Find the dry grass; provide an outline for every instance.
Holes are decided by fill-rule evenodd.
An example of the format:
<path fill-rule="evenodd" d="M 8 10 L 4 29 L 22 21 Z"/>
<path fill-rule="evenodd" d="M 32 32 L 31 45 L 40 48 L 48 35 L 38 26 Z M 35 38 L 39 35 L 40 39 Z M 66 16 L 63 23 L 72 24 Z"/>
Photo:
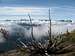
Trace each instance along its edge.
<path fill-rule="evenodd" d="M 49 41 L 50 40 L 46 40 L 46 43 L 42 44 L 41 42 L 36 42 L 35 39 L 32 43 L 31 41 L 31 45 L 27 46 L 26 44 L 19 40 L 19 42 L 23 45 L 21 46 L 16 46 L 18 47 L 14 50 L 12 50 L 8 52 L 6 52 L 2 54 L 0 54 L 0 56 L 74 56 L 75 52 L 75 32 L 73 31 L 70 33 L 68 32 L 65 34 L 54 37 L 56 38 L 52 37 L 53 38 Z"/>
<path fill-rule="evenodd" d="M 74 32 L 66 34 L 64 36 L 62 35 L 60 37 L 58 36 L 54 38 L 52 38 L 51 41 L 49 41 L 50 42 L 46 41 L 46 43 L 43 44 L 41 42 L 36 42 L 36 41 L 32 42 L 31 46 L 27 46 L 28 48 L 26 48 L 23 46 L 23 47 L 18 47 L 18 49 L 15 49 L 19 51 L 16 53 L 17 54 L 16 56 L 19 54 L 20 56 L 74 56 L 75 53 L 75 44 L 73 43 L 74 41 L 72 41 L 72 39 L 69 38 L 74 38 L 75 40 L 74 35 L 75 33 Z M 69 35 L 68 34 L 69 34 Z M 65 37 L 64 37 L 65 36 Z M 47 42 L 48 42 L 48 43 Z M 18 54 L 17 53 L 18 53 Z"/>

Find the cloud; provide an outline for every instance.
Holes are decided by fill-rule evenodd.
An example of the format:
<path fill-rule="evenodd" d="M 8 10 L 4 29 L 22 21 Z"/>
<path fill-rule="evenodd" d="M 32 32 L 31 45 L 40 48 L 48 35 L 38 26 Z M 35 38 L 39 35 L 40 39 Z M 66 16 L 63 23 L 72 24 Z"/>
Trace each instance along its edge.
<path fill-rule="evenodd" d="M 70 7 L 68 6 L 66 7 L 53 7 L 51 10 L 51 17 L 54 19 L 73 19 L 74 21 L 75 15 L 74 17 L 75 13 L 75 8 L 74 7 Z"/>
<path fill-rule="evenodd" d="M 47 8 L 35 8 L 31 7 L 33 8 L 20 7 L 0 7 L 0 12 L 1 16 L 2 14 L 11 15 L 17 14 L 15 15 L 19 14 L 22 15 L 20 14 L 32 13 L 36 13 L 34 14 L 38 13 L 36 14 L 40 13 L 44 13 L 47 12 Z"/>
<path fill-rule="evenodd" d="M 14 15 L 18 16 L 18 18 L 21 18 L 26 17 L 27 19 L 29 13 L 33 19 L 48 19 L 48 15 L 49 11 L 48 13 L 49 8 L 45 7 L 0 7 L 0 15 L 8 15 L 8 19 L 9 18 L 11 19 L 11 17 L 9 17 L 10 15 L 12 15 L 10 16 Z M 69 19 L 67 18 L 71 19 L 74 19 L 75 18 L 74 14 L 75 16 L 75 8 L 74 7 L 70 7 L 66 6 L 68 7 L 51 7 L 51 18 L 54 19 Z M 22 14 L 23 16 L 24 17 L 20 17 Z M 16 17 L 12 17 L 13 18 L 17 19 L 16 18 Z M 0 18 L 1 18 L 1 17 L 0 16 Z"/>
<path fill-rule="evenodd" d="M 17 17 L 16 17 L 17 16 L 19 16 L 19 17 L 18 18 L 22 18 L 25 17 L 28 18 L 28 14 L 30 14 L 33 19 L 37 18 L 35 19 L 47 18 L 48 14 L 48 9 L 50 8 L 46 8 L 42 7 L 43 8 L 37 7 L 0 7 L 0 19 L 5 18 L 6 18 L 10 19 L 15 18 L 16 20 Z M 16 16 L 14 17 L 15 16 L 12 17 L 9 16 L 15 15 L 16 15 Z M 24 16 L 22 17 L 20 17 L 22 15 Z M 5 16 L 7 17 L 4 17 Z"/>
<path fill-rule="evenodd" d="M 4 41 L 7 39 L 4 38 L 2 33 L 0 33 L 0 43 L 6 42 Z"/>

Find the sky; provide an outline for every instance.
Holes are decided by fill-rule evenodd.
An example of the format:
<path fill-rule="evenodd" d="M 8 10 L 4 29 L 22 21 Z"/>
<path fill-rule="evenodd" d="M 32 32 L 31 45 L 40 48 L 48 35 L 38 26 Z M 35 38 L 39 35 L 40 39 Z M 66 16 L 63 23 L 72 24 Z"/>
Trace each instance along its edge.
<path fill-rule="evenodd" d="M 1 18 L 5 19 L 9 18 L 12 19 L 14 19 L 10 16 L 15 15 L 14 18 L 15 16 L 15 20 L 17 16 L 17 20 L 19 18 L 23 18 L 23 17 L 28 18 L 28 14 L 30 14 L 33 19 L 48 19 L 49 14 L 48 16 L 49 11 L 48 13 L 49 7 L 51 10 L 51 18 L 56 20 L 59 19 L 73 19 L 74 21 L 75 17 L 75 0 L 0 0 L 0 19 L 3 19 Z M 20 17 L 21 15 L 22 17 Z"/>

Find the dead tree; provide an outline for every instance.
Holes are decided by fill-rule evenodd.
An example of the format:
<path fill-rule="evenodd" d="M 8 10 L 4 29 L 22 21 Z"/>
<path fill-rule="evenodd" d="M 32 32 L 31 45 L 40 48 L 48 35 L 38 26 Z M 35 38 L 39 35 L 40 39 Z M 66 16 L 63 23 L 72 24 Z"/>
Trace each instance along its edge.
<path fill-rule="evenodd" d="M 24 46 L 25 50 L 28 49 L 29 50 L 29 54 L 31 54 L 28 56 L 49 56 L 58 54 L 65 53 L 70 51 L 72 51 L 67 49 L 69 48 L 73 45 L 68 45 L 64 46 L 64 45 L 66 42 L 65 40 L 64 42 L 64 37 L 61 35 L 57 36 L 53 38 L 51 35 L 51 21 L 50 12 L 50 8 L 49 11 L 49 19 L 50 23 L 49 34 L 49 38 L 43 45 L 41 42 L 37 42 L 34 37 L 33 34 L 33 27 L 32 20 L 30 16 L 31 15 L 28 15 L 30 20 L 31 28 L 31 34 L 32 42 L 29 43 L 31 44 L 27 43 L 29 44 L 27 47 L 26 43 L 23 43 L 20 39 L 19 42 Z M 22 48 L 22 47 L 21 46 L 21 48 Z"/>
<path fill-rule="evenodd" d="M 5 29 L 1 28 L 0 31 L 3 35 L 3 36 L 7 41 L 9 36 L 8 30 L 7 32 Z"/>
<path fill-rule="evenodd" d="M 31 36 L 32 40 L 36 41 L 35 40 L 35 39 L 33 35 L 33 25 L 32 20 L 30 16 L 30 14 L 28 14 L 30 21 L 31 32 Z"/>

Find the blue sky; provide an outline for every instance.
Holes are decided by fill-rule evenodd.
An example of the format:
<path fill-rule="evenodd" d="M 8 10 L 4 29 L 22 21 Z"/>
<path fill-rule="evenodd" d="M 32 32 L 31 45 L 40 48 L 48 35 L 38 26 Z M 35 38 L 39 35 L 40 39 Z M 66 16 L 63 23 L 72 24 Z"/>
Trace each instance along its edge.
<path fill-rule="evenodd" d="M 32 6 L 30 7 L 35 6 L 39 7 L 40 6 L 44 7 L 57 6 L 75 6 L 75 0 L 0 0 L 0 6 Z"/>
<path fill-rule="evenodd" d="M 33 7 L 34 6 L 39 6 L 37 7 L 41 6 L 44 6 L 45 7 L 49 6 L 49 0 L 0 0 L 0 5 L 3 6 L 29 6 Z"/>
<path fill-rule="evenodd" d="M 33 19 L 34 18 L 40 19 L 41 18 L 46 19 L 44 18 L 48 19 L 48 9 L 51 8 L 51 18 L 56 20 L 57 19 L 73 19 L 74 21 L 75 17 L 75 0 L 0 0 L 0 17 L 1 15 L 0 19 L 3 18 L 3 15 L 25 15 L 27 18 L 27 14 L 30 13 Z M 41 17 L 38 17 L 39 16 Z"/>

